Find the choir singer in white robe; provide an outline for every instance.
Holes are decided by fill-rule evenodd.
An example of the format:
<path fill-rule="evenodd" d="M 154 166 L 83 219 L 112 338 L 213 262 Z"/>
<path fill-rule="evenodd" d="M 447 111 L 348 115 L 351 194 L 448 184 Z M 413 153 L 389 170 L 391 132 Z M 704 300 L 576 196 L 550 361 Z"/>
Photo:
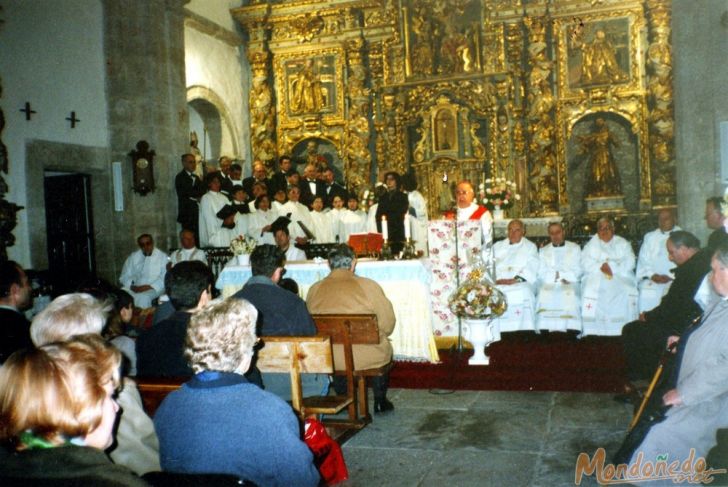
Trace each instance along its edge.
<path fill-rule="evenodd" d="M 299 187 L 291 185 L 288 189 L 288 201 L 278 209 L 279 216 L 288 216 L 292 223 L 288 228 L 290 234 L 291 240 L 298 244 L 303 244 L 307 243 L 307 237 L 299 222 L 303 223 L 307 229 L 311 230 L 314 226 L 310 216 L 310 210 L 303 204 L 299 202 L 301 194 Z"/>
<path fill-rule="evenodd" d="M 583 335 L 620 335 L 623 324 L 636 320 L 638 316 L 637 307 L 638 292 L 636 287 L 634 271 L 635 257 L 630 243 L 623 238 L 615 235 L 612 221 L 606 218 L 600 218 L 597 224 L 597 232 L 582 250 L 582 266 L 584 274 L 582 282 L 582 313 Z"/>
<path fill-rule="evenodd" d="M 581 249 L 576 243 L 565 241 L 563 225 L 559 222 L 551 222 L 548 227 L 548 231 L 551 242 L 539 250 L 538 293 L 536 309 L 536 330 L 544 330 L 564 332 L 570 330 L 582 331 L 580 289 L 581 271 Z"/>
<path fill-rule="evenodd" d="M 255 201 L 255 211 L 249 214 L 248 227 L 248 231 L 247 235 L 255 239 L 259 245 L 268 244 L 275 245 L 275 241 L 272 230 L 272 225 L 278 217 L 277 211 L 270 208 L 270 198 L 266 195 L 259 195 Z"/>
<path fill-rule="evenodd" d="M 675 225 L 674 212 L 669 209 L 663 209 L 658 214 L 658 228 L 646 234 L 641 247 L 637 263 L 636 277 L 638 282 L 639 296 L 639 313 L 651 310 L 660 304 L 662 297 L 667 293 L 674 278 L 672 271 L 676 265 L 669 260 L 666 244 L 671 232 L 682 229 Z"/>
<path fill-rule="evenodd" d="M 222 208 L 229 203 L 228 198 L 220 192 L 221 188 L 221 181 L 219 173 L 211 173 L 206 176 L 206 181 L 208 185 L 208 190 L 202 197 L 200 202 L 199 227 L 200 246 L 204 248 L 213 245 L 210 241 L 220 228 L 221 222 L 217 215 Z"/>
<path fill-rule="evenodd" d="M 539 264 L 537 246 L 524 237 L 525 229 L 522 221 L 515 219 L 508 224 L 508 238 L 495 243 L 493 247 L 495 262 L 497 288 L 505 294 L 508 306 L 506 312 L 494 321 L 498 326 L 500 332 L 507 332 L 525 330 L 535 330 L 535 299 L 534 288 L 537 278 Z"/>
<path fill-rule="evenodd" d="M 155 247 L 152 236 L 148 234 L 143 234 L 138 237 L 137 242 L 140 250 L 133 252 L 125 261 L 119 280 L 125 290 L 133 296 L 135 306 L 142 308 L 148 308 L 152 306 L 152 300 L 158 297 L 164 290 L 164 280 L 168 258 L 166 254 Z"/>

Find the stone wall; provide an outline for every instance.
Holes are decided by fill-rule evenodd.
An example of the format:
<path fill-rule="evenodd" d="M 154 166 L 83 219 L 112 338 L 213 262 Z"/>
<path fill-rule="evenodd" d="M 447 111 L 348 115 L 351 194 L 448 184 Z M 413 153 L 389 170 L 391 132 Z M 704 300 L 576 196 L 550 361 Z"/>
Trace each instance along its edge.
<path fill-rule="evenodd" d="M 704 219 L 704 202 L 707 197 L 722 194 L 723 187 L 720 183 L 720 144 L 718 126 L 721 121 L 728 121 L 728 97 L 725 92 L 725 86 L 728 79 L 728 65 L 725 61 L 725 54 L 728 50 L 728 3 L 724 0 L 673 0 L 673 39 L 674 53 L 675 129 L 677 172 L 677 193 L 680 225 L 699 236 L 704 244 L 708 234 Z"/>

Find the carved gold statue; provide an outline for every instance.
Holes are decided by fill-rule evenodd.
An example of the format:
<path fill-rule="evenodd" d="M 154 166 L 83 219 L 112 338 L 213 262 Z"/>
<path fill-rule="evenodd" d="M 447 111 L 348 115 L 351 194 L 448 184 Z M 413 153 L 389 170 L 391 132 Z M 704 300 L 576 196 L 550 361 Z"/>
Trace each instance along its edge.
<path fill-rule="evenodd" d="M 625 81 L 629 78 L 619 66 L 616 59 L 615 50 L 611 43 L 607 38 L 605 31 L 600 29 L 595 32 L 594 38 L 591 43 L 579 43 L 574 46 L 582 49 L 582 55 L 581 76 L 580 80 L 583 85 L 605 84 Z"/>
<path fill-rule="evenodd" d="M 582 147 L 582 153 L 588 153 L 590 158 L 590 168 L 587 186 L 587 196 L 595 197 L 621 195 L 621 185 L 618 170 L 611 153 L 610 146 L 619 147 L 619 142 L 610 132 L 604 119 L 600 117 L 595 120 L 593 133 L 578 137 Z"/>
<path fill-rule="evenodd" d="M 304 65 L 295 76 L 290 85 L 290 107 L 292 113 L 313 113 L 325 108 L 327 104 L 325 88 L 322 87 L 320 80 L 314 70 L 314 63 L 313 59 L 307 59 Z"/>

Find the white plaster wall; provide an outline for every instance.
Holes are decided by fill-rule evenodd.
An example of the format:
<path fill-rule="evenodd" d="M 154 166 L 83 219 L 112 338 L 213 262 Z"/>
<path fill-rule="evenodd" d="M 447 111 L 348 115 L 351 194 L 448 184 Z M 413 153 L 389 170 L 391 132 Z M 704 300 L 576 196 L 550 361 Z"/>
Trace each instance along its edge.
<path fill-rule="evenodd" d="M 214 92 L 222 101 L 231 118 L 231 125 L 230 129 L 238 147 L 238 153 L 226 153 L 236 159 L 249 160 L 249 140 L 247 87 L 249 76 L 246 69 L 248 64 L 241 47 L 234 46 L 198 31 L 188 26 L 185 30 L 185 47 L 186 81 L 188 87 L 201 86 Z M 234 146 L 223 139 L 222 149 Z"/>
<path fill-rule="evenodd" d="M 26 203 L 25 150 L 26 140 L 37 139 L 89 146 L 108 147 L 107 105 L 105 91 L 105 69 L 103 51 L 102 0 L 7 0 L 2 2 L 5 22 L 0 31 L 0 75 L 2 79 L 3 95 L 0 101 L 7 122 L 2 138 L 8 149 L 10 164 L 7 180 L 11 189 L 7 199 L 20 205 Z M 26 266 L 30 266 L 29 225 L 25 212 L 19 214 L 19 223 L 14 232 L 16 244 L 8 250 L 9 257 Z M 28 122 L 20 111 L 27 100 L 36 112 Z M 65 119 L 70 116 L 72 110 L 81 121 L 73 130 Z M 43 181 L 32 181 L 27 186 L 34 191 L 43 191 Z"/>
<path fill-rule="evenodd" d="M 235 31 L 236 27 L 236 23 L 230 14 L 230 9 L 239 7 L 246 3 L 241 0 L 192 0 L 184 7 L 187 9 L 214 22 L 220 26 L 228 30 Z"/>

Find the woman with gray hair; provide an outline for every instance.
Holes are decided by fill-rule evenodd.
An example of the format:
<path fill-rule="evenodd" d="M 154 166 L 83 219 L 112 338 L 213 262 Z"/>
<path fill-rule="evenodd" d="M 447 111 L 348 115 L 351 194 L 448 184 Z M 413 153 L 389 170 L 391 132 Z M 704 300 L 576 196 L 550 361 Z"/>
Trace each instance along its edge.
<path fill-rule="evenodd" d="M 258 485 L 273 486 L 314 486 L 319 484 L 319 474 L 313 462 L 312 453 L 301 439 L 298 420 L 288 404 L 276 396 L 247 381 L 244 376 L 251 363 L 257 338 L 255 332 L 258 311 L 247 301 L 242 299 L 228 299 L 211 306 L 193 315 L 188 326 L 185 353 L 195 374 L 192 379 L 166 397 L 153 418 L 160 443 L 160 459 L 163 470 L 182 473 L 211 473 L 235 475 Z"/>

